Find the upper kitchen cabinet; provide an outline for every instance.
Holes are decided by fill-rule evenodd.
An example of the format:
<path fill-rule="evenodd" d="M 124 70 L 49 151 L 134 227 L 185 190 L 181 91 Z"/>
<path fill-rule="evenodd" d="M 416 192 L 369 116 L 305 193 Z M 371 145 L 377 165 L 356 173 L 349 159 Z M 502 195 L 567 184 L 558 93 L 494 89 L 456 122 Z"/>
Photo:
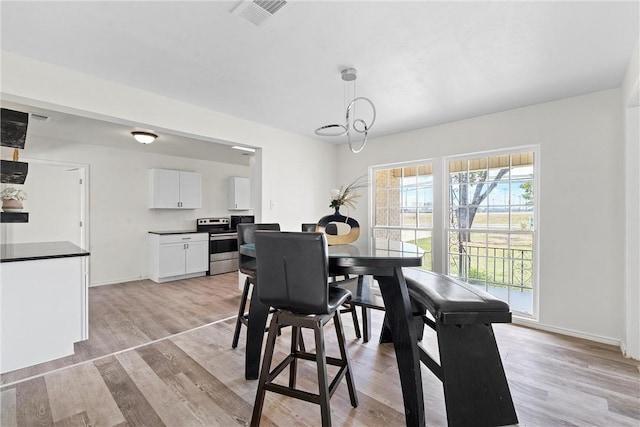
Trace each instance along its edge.
<path fill-rule="evenodd" d="M 152 169 L 149 171 L 150 191 L 150 198 L 149 207 L 153 209 L 196 209 L 202 207 L 201 195 L 202 179 L 200 173 L 161 169 Z"/>
<path fill-rule="evenodd" d="M 240 177 L 229 177 L 228 182 L 228 210 L 247 210 L 251 209 L 250 194 L 250 181 L 248 178 Z"/>

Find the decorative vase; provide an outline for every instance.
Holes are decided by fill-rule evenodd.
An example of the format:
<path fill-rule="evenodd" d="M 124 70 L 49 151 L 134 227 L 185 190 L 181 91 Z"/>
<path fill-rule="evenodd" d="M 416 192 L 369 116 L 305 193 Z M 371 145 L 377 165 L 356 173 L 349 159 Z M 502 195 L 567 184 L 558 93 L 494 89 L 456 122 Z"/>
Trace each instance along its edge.
<path fill-rule="evenodd" d="M 339 205 L 333 214 L 322 217 L 317 224 L 319 232 L 324 232 L 327 237 L 327 241 L 329 245 L 335 245 L 352 243 L 358 239 L 360 232 L 359 223 L 354 218 L 345 216 L 339 213 Z M 340 228 L 342 227 L 334 226 L 337 230 L 337 234 L 329 234 L 327 228 L 331 229 L 330 223 L 346 223 L 350 228 L 348 234 L 340 234 Z"/>
<path fill-rule="evenodd" d="M 23 207 L 22 201 L 21 200 L 9 199 L 3 199 L 2 202 L 2 207 L 3 211 L 7 212 L 18 211 L 22 211 Z"/>

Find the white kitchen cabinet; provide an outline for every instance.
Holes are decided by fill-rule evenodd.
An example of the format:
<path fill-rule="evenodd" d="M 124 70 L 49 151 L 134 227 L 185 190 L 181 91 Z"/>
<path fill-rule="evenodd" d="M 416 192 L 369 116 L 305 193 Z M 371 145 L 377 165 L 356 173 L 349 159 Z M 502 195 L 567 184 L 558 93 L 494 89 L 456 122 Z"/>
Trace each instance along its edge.
<path fill-rule="evenodd" d="M 209 268 L 209 233 L 203 233 L 167 234 L 149 233 L 149 278 L 158 283 L 187 278 L 203 276 Z"/>
<path fill-rule="evenodd" d="M 150 169 L 149 174 L 150 200 L 149 203 L 149 208 L 168 209 L 192 209 L 201 208 L 202 203 L 201 200 L 201 174 L 192 172 L 162 169 Z"/>
<path fill-rule="evenodd" d="M 247 210 L 251 209 L 250 194 L 250 182 L 249 178 L 239 177 L 229 177 L 228 182 L 228 210 Z"/>

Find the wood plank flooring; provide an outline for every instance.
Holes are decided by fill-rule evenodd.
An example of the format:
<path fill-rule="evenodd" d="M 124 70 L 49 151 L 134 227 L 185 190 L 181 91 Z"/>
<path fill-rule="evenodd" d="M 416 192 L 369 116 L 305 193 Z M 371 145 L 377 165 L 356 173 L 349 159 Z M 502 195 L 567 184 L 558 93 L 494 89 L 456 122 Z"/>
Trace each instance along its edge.
<path fill-rule="evenodd" d="M 244 327 L 238 349 L 230 348 L 239 295 L 235 273 L 158 285 L 148 281 L 133 282 L 90 289 L 90 341 L 78 344 L 77 355 L 2 375 L 0 391 L 0 426 L 219 426 L 248 425 L 255 396 L 256 381 L 244 380 Z M 495 325 L 495 331 L 520 423 L 524 426 L 588 425 L 609 426 L 640 426 L 640 374 L 638 363 L 622 357 L 618 348 L 513 325 Z M 330 402 L 333 424 L 343 426 L 404 426 L 403 407 L 393 347 L 389 344 L 378 344 L 375 338 L 366 344 L 355 338 L 350 316 L 344 316 L 344 325 L 360 403 L 358 408 L 351 408 L 346 384 L 341 384 Z M 320 426 L 320 411 L 316 405 L 267 393 L 261 426 Z M 424 367 L 422 371 L 427 425 L 447 425 L 441 383 Z M 298 385 L 311 392 L 317 390 L 315 368 L 311 362 L 300 362 Z M 279 360 L 288 349 L 290 331 L 283 330 L 274 360 Z M 325 333 L 329 355 L 338 355 L 333 328 L 328 324 Z M 383 313 L 374 311 L 372 315 L 372 332 L 379 334 Z M 435 353 L 434 337 L 425 330 L 425 346 Z M 305 341 L 310 348 L 313 336 L 305 334 Z"/>

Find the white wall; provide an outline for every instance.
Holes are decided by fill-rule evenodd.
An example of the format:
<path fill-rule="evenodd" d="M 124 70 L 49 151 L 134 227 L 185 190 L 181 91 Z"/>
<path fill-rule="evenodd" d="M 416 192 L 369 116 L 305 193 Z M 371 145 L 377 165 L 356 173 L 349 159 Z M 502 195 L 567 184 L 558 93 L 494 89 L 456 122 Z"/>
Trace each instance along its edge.
<path fill-rule="evenodd" d="M 620 90 L 616 89 L 441 125 L 372 140 L 362 153 L 353 156 L 346 147 L 340 147 L 338 159 L 340 182 L 348 183 L 356 176 L 366 173 L 369 166 L 528 145 L 540 145 L 539 169 L 540 185 L 539 191 L 540 272 L 539 276 L 540 296 L 539 324 L 547 328 L 612 343 L 620 343 L 622 333 L 624 292 L 624 192 L 622 116 L 620 106 Z M 368 195 L 364 196 L 353 215 L 360 221 L 364 233 L 368 232 Z"/>
<path fill-rule="evenodd" d="M 622 108 L 624 112 L 625 122 L 625 208 L 626 215 L 625 224 L 626 255 L 625 276 L 626 287 L 625 304 L 626 319 L 624 324 L 623 347 L 624 353 L 636 359 L 640 359 L 640 213 L 640 109 L 639 105 L 640 77 L 640 41 L 635 49 L 626 73 L 622 90 Z"/>

